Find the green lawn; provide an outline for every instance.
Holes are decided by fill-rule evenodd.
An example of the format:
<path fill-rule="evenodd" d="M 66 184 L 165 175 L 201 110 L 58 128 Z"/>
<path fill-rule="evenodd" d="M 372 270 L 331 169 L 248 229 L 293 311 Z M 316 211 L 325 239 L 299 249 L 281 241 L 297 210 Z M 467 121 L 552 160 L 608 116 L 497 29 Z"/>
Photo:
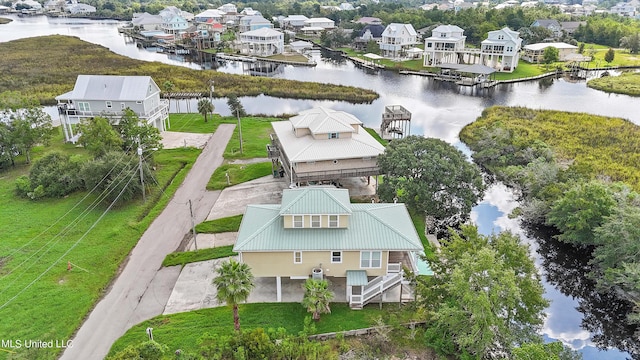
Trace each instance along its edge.
<path fill-rule="evenodd" d="M 56 339 L 69 339 L 107 287 L 122 262 L 154 218 L 161 212 L 188 172 L 200 151 L 189 147 L 188 149 L 160 150 L 155 153 L 157 170 L 154 177 L 161 186 L 152 186 L 145 205 L 139 199 L 110 210 L 92 230 L 91 225 L 105 212 L 106 206 L 100 205 L 92 209 L 89 205 L 95 198 L 95 194 L 83 199 L 84 193 L 77 193 L 61 199 L 46 199 L 35 201 L 19 198 L 14 195 L 14 181 L 18 176 L 28 173 L 28 166 L 20 164 L 16 169 L 0 173 L 0 227 L 2 231 L 0 271 L 2 275 L 0 279 L 0 339 L 39 339 L 45 341 Z M 87 156 L 84 150 L 62 143 L 59 134 L 47 149 L 37 148 L 32 152 L 35 159 L 51 149 L 60 149 L 82 156 Z M 55 359 L 60 349 L 21 349 L 19 353 L 29 352 L 28 358 Z M 73 271 L 67 271 L 67 261 L 74 264 Z M 0 358 L 7 356 L 3 351 Z"/>
<path fill-rule="evenodd" d="M 232 251 L 234 245 L 224 246 L 211 248 L 201 249 L 193 251 L 179 252 L 175 252 L 167 255 L 162 264 L 164 267 L 179 265 L 183 266 L 188 263 L 198 262 L 208 260 L 228 257 L 237 255 L 238 254 Z"/>
<path fill-rule="evenodd" d="M 196 233 L 213 233 L 234 232 L 238 232 L 243 216 L 244 215 L 237 215 L 228 217 L 205 221 L 201 223 L 196 226 Z"/>
<path fill-rule="evenodd" d="M 530 77 L 540 75 L 545 73 L 554 71 L 556 67 L 556 64 L 545 65 L 543 64 L 532 64 L 521 60 L 515 70 L 511 73 L 505 73 L 497 72 L 492 75 L 497 80 L 506 80 Z"/>
<path fill-rule="evenodd" d="M 229 307 L 218 307 L 164 316 L 160 316 L 136 325 L 125 333 L 112 347 L 110 354 L 114 354 L 128 346 L 147 340 L 146 327 L 152 327 L 155 341 L 167 345 L 171 354 L 180 348 L 186 352 L 197 352 L 197 340 L 205 333 L 227 335 L 233 333 L 233 325 L 232 312 Z M 242 328 L 246 329 L 259 327 L 266 328 L 277 328 L 282 327 L 292 334 L 296 334 L 303 330 L 304 318 L 310 314 L 298 303 L 253 303 L 240 305 L 240 321 Z M 335 303 L 331 305 L 331 314 L 323 314 L 321 320 L 316 323 L 316 333 L 339 331 L 370 327 L 375 324 L 375 319 L 386 314 L 388 310 L 380 311 L 377 305 L 367 306 L 362 310 L 358 311 L 350 310 L 347 304 Z"/>
<path fill-rule="evenodd" d="M 373 137 L 382 145 L 386 147 L 388 145 L 389 141 L 381 138 L 381 137 L 375 129 L 365 127 L 364 129 Z"/>
<path fill-rule="evenodd" d="M 640 73 L 635 72 L 633 73 L 626 73 L 619 76 L 609 76 L 593 79 L 588 81 L 587 84 L 590 87 L 607 92 L 618 93 L 636 96 L 640 96 Z"/>
<path fill-rule="evenodd" d="M 222 165 L 216 169 L 207 185 L 207 190 L 221 190 L 227 187 L 242 183 L 262 177 L 272 174 L 271 165 L 272 167 L 271 161 L 251 164 L 228 164 Z M 229 182 L 227 182 L 226 174 L 229 174 Z"/>
<path fill-rule="evenodd" d="M 613 61 L 611 63 L 607 63 L 604 59 L 605 55 L 609 48 L 605 48 L 603 49 L 598 49 L 596 52 L 592 61 L 588 63 L 588 67 L 595 67 L 618 66 L 640 66 L 640 54 L 630 54 L 628 50 L 614 49 L 615 53 Z M 589 51 L 585 49 L 584 54 L 589 55 Z"/>

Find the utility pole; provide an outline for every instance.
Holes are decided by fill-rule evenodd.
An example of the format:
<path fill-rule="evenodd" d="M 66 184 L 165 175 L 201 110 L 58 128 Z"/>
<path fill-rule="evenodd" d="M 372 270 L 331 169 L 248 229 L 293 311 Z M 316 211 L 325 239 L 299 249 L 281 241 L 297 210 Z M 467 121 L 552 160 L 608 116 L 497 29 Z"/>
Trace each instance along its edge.
<path fill-rule="evenodd" d="M 214 91 L 214 81 L 215 80 L 211 79 L 209 81 L 210 88 L 209 86 L 210 94 L 209 99 L 211 103 L 212 104 L 213 104 L 213 100 L 212 95 Z"/>
<path fill-rule="evenodd" d="M 236 113 L 237 117 L 239 131 L 240 145 L 240 153 L 243 154 L 243 145 L 242 136 L 241 123 L 239 115 L 239 109 L 236 109 Z"/>
<path fill-rule="evenodd" d="M 189 200 L 189 205 L 191 217 L 192 227 L 193 236 L 194 240 L 195 250 L 198 250 L 196 235 L 195 223 L 194 216 L 192 208 L 192 202 L 190 198 Z"/>
<path fill-rule="evenodd" d="M 142 189 L 143 203 L 147 202 L 146 201 L 146 194 L 144 182 L 144 178 L 143 167 L 142 168 L 143 162 L 143 153 L 142 148 L 140 143 L 140 139 L 138 136 L 138 147 L 137 151 L 139 158 L 139 164 L 140 180 Z"/>

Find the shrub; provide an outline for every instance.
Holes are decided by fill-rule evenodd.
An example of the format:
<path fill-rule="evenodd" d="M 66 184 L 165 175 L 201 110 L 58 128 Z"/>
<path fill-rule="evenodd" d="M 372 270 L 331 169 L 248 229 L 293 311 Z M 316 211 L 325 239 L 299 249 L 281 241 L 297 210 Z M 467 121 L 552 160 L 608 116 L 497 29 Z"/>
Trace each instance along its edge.
<path fill-rule="evenodd" d="M 80 166 L 79 162 L 74 160 L 68 155 L 57 151 L 49 153 L 36 161 L 30 171 L 28 184 L 24 178 L 19 178 L 16 182 L 16 189 L 19 194 L 26 195 L 34 199 L 42 197 L 62 197 L 82 188 L 83 184 L 78 174 Z M 29 195 L 30 191 L 35 194 Z"/>

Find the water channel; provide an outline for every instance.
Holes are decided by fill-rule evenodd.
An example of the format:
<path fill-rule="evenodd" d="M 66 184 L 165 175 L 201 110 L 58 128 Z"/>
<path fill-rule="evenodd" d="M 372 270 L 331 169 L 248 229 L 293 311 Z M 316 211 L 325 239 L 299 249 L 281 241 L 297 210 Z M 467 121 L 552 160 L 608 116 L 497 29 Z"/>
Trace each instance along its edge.
<path fill-rule="evenodd" d="M 578 111 L 625 118 L 640 125 L 640 100 L 624 95 L 608 94 L 587 88 L 584 82 L 570 82 L 563 79 L 551 79 L 542 81 L 500 85 L 492 89 L 475 92 L 436 82 L 424 77 L 403 75 L 384 71 L 372 75 L 352 66 L 350 62 L 325 56 L 317 51 L 312 54 L 318 64 L 315 68 L 282 66 L 272 70 L 271 77 L 350 85 L 372 89 L 380 93 L 380 98 L 370 104 L 351 104 L 347 102 L 279 99 L 264 96 L 240 98 L 248 113 L 276 114 L 291 113 L 321 105 L 353 113 L 369 127 L 377 128 L 385 105 L 401 104 L 413 113 L 411 133 L 444 139 L 469 155 L 469 151 L 459 140 L 458 135 L 463 126 L 475 120 L 486 107 L 494 105 L 523 106 L 533 108 Z M 509 229 L 531 245 L 536 263 L 542 275 L 547 298 L 551 301 L 542 333 L 546 340 L 559 340 L 582 353 L 585 360 L 640 359 L 640 339 L 633 336 L 633 329 L 624 325 L 624 317 L 630 305 L 611 294 L 598 294 L 594 289 L 594 284 L 583 276 L 588 270 L 588 256 L 556 242 L 542 232 L 523 228 L 517 219 L 509 219 L 508 214 L 518 205 L 511 192 L 500 183 L 490 187 L 482 203 L 473 209 L 472 218 L 484 235 Z M 198 64 L 140 48 L 117 32 L 118 22 L 49 18 L 43 16 L 22 18 L 7 16 L 15 20 L 9 24 L 0 26 L 0 43 L 21 38 L 56 34 L 76 36 L 86 41 L 102 45 L 119 54 L 146 61 L 155 61 L 197 69 L 209 68 L 212 64 Z M 217 71 L 246 74 L 248 70 L 242 63 L 226 62 Z M 195 111 L 196 106 L 194 101 L 172 101 L 171 112 Z M 216 113 L 229 114 L 225 99 L 215 99 Z"/>

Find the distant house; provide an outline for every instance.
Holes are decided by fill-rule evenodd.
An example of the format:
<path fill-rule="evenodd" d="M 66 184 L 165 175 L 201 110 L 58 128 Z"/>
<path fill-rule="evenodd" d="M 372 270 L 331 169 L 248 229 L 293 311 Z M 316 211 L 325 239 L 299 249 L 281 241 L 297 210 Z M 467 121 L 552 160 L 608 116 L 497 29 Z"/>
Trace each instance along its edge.
<path fill-rule="evenodd" d="M 573 35 L 573 33 L 577 30 L 580 25 L 586 25 L 586 21 L 568 21 L 566 22 L 560 22 L 561 28 L 563 32 L 569 35 Z"/>
<path fill-rule="evenodd" d="M 253 16 L 245 16 L 239 19 L 239 32 L 244 32 L 256 30 L 263 28 L 272 28 L 274 27 L 271 22 L 260 15 L 255 15 Z"/>
<path fill-rule="evenodd" d="M 15 10 L 16 8 L 20 7 L 32 10 L 33 13 L 41 12 L 43 9 L 42 5 L 38 2 L 34 0 L 18 0 L 12 4 L 12 8 Z"/>
<path fill-rule="evenodd" d="M 0 5 L 0 14 L 4 14 L 8 13 L 11 8 L 6 6 Z"/>
<path fill-rule="evenodd" d="M 344 286 L 345 298 L 352 308 L 359 309 L 376 297 L 384 296 L 388 290 L 400 285 L 403 279 L 403 266 L 418 274 L 418 254 L 424 251 L 423 246 L 404 204 L 368 203 L 351 204 L 348 190 L 324 187 L 306 187 L 295 189 L 287 189 L 283 191 L 281 204 L 257 205 L 248 205 L 244 214 L 234 249 L 239 255 L 240 261 L 248 265 L 256 278 L 274 278 L 276 301 L 282 301 L 282 281 L 303 281 L 309 278 L 322 279 L 326 277 L 334 285 Z"/>
<path fill-rule="evenodd" d="M 619 15 L 625 17 L 635 17 L 637 13 L 637 10 L 636 5 L 630 3 L 620 2 L 610 8 L 610 13 Z"/>
<path fill-rule="evenodd" d="M 74 3 L 76 4 L 65 5 L 65 10 L 69 13 L 73 15 L 90 14 L 95 13 L 97 9 L 93 6 L 87 4 L 79 3 Z"/>
<path fill-rule="evenodd" d="M 178 33 L 186 30 L 190 26 L 188 22 L 185 18 L 180 15 L 175 14 L 175 12 L 161 12 L 160 16 L 162 16 L 162 20 L 161 29 L 165 32 L 169 34 L 178 34 Z"/>
<path fill-rule="evenodd" d="M 250 16 L 262 16 L 261 12 L 253 9 L 250 7 L 245 7 L 240 13 L 241 15 Z"/>
<path fill-rule="evenodd" d="M 333 20 L 326 18 L 311 18 L 309 19 L 304 21 L 304 26 L 307 27 L 315 27 L 325 29 L 332 29 L 336 26 Z"/>
<path fill-rule="evenodd" d="M 217 9 L 208 9 L 196 15 L 195 16 L 195 21 L 199 23 L 203 23 L 209 21 L 207 20 L 212 20 L 219 23 L 222 23 L 224 15 L 224 12 L 221 11 Z"/>
<path fill-rule="evenodd" d="M 225 13 L 238 13 L 236 5 L 229 3 L 227 3 L 217 8 L 219 10 Z"/>
<path fill-rule="evenodd" d="M 371 41 L 375 41 L 379 45 L 382 41 L 382 34 L 386 28 L 382 25 L 378 24 L 368 24 L 360 31 L 358 36 L 354 40 L 354 47 L 357 49 L 362 50 L 366 49 L 367 44 Z"/>
<path fill-rule="evenodd" d="M 464 30 L 457 26 L 453 25 L 440 25 L 432 30 L 431 36 L 425 39 L 424 56 L 423 61 L 425 66 L 436 66 L 443 63 L 458 63 L 458 53 L 464 50 L 466 37 L 463 34 Z"/>
<path fill-rule="evenodd" d="M 287 29 L 298 30 L 305 26 L 305 21 L 309 20 L 306 16 L 302 15 L 290 15 L 285 18 L 283 18 L 280 22 L 281 27 Z"/>
<path fill-rule="evenodd" d="M 553 34 L 554 38 L 560 38 L 562 35 L 562 28 L 560 24 L 557 20 L 553 19 L 536 19 L 531 25 L 531 27 L 542 27 L 548 29 Z"/>
<path fill-rule="evenodd" d="M 305 51 L 313 48 L 313 43 L 305 41 L 294 41 L 289 44 L 289 48 L 293 51 L 301 53 Z"/>
<path fill-rule="evenodd" d="M 146 13 L 138 13 L 134 14 L 131 22 L 133 26 L 136 26 L 141 29 L 148 30 L 159 30 L 162 28 L 163 18 L 159 15 L 153 15 Z"/>
<path fill-rule="evenodd" d="M 355 23 L 367 25 L 380 25 L 382 24 L 382 20 L 380 18 L 374 17 L 362 17 L 355 21 Z"/>
<path fill-rule="evenodd" d="M 577 46 L 572 45 L 562 42 L 558 43 L 544 43 L 530 44 L 523 47 L 524 52 L 521 58 L 531 63 L 539 63 L 543 61 L 543 57 L 545 49 L 549 47 L 553 47 L 558 49 L 559 57 L 559 61 L 566 61 L 571 55 L 576 53 L 578 48 Z"/>
<path fill-rule="evenodd" d="M 256 30 L 240 33 L 241 53 L 248 55 L 263 56 L 268 56 L 282 53 L 284 50 L 284 35 L 282 32 L 269 28 L 261 28 Z"/>
<path fill-rule="evenodd" d="M 168 121 L 169 107 L 168 101 L 160 99 L 160 89 L 150 76 L 145 76 L 81 75 L 78 76 L 73 90 L 56 97 L 61 115 L 62 126 L 66 141 L 75 143 L 79 136 L 76 125 L 83 119 L 87 119 L 99 116 L 109 118 L 113 123 L 117 124 L 127 108 L 133 110 L 141 121 L 152 125 L 161 131 L 165 131 L 165 122 Z"/>
<path fill-rule="evenodd" d="M 385 29 L 382 35 L 382 40 L 380 46 L 382 56 L 390 58 L 397 58 L 403 56 L 405 51 L 413 47 L 417 42 L 417 33 L 411 24 L 390 23 Z"/>
<path fill-rule="evenodd" d="M 321 107 L 303 111 L 286 121 L 273 122 L 272 146 L 274 151 L 268 155 L 274 159 L 278 159 L 282 166 L 282 170 L 291 183 L 314 181 L 335 181 L 344 178 L 378 175 L 380 171 L 377 164 L 377 157 L 384 152 L 384 147 L 362 128 L 362 122 L 351 114 Z"/>
<path fill-rule="evenodd" d="M 158 14 L 164 18 L 172 17 L 170 16 L 175 15 L 185 19 L 186 21 L 190 21 L 194 20 L 195 16 L 191 13 L 180 9 L 175 6 L 167 6 L 163 9 Z"/>
<path fill-rule="evenodd" d="M 502 29 L 488 32 L 488 39 L 481 41 L 480 60 L 480 64 L 491 67 L 503 72 L 513 72 L 518 64 L 522 40 L 519 36 L 519 33 L 506 27 Z"/>

